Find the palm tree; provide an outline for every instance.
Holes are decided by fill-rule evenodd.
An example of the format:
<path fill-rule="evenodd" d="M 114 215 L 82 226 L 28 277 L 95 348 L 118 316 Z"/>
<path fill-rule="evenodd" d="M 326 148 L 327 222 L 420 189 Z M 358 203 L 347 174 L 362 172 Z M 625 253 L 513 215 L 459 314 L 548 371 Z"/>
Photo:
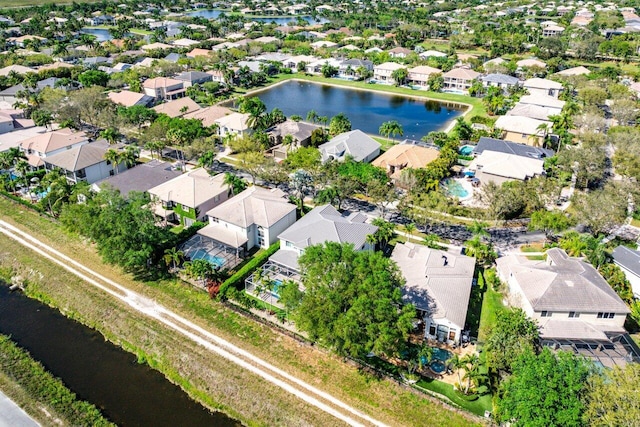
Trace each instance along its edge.
<path fill-rule="evenodd" d="M 286 151 L 288 154 L 291 150 L 293 146 L 295 141 L 292 135 L 288 134 L 289 135 L 285 135 L 285 137 L 283 139 L 282 145 L 286 147 Z"/>
<path fill-rule="evenodd" d="M 467 226 L 467 228 L 473 235 L 474 236 L 478 236 L 480 237 L 485 236 L 489 236 L 489 234 L 487 230 L 488 224 L 480 221 L 474 220 L 474 221 L 471 225 Z"/>
<path fill-rule="evenodd" d="M 454 354 L 452 358 L 450 359 L 449 360 L 449 364 L 454 371 L 456 371 L 457 376 L 458 378 L 457 387 L 460 388 L 463 380 L 460 370 L 465 367 L 465 363 L 463 359 L 458 354 Z"/>
<path fill-rule="evenodd" d="M 116 128 L 110 127 L 109 127 L 100 132 L 100 136 L 106 140 L 107 140 L 110 145 L 115 144 L 120 137 L 120 134 Z"/>
<path fill-rule="evenodd" d="M 229 172 L 226 172 L 223 183 L 229 187 L 229 196 L 235 195 L 243 191 L 247 187 L 247 183 L 243 180 L 237 176 Z"/>
<path fill-rule="evenodd" d="M 214 164 L 215 158 L 215 154 L 214 152 L 209 150 L 202 154 L 198 160 L 198 166 L 200 167 L 209 168 Z"/>
<path fill-rule="evenodd" d="M 319 117 L 316 111 L 315 110 L 311 110 L 307 113 L 306 118 L 306 120 L 310 122 L 315 124 Z"/>
<path fill-rule="evenodd" d="M 412 240 L 413 238 L 413 233 L 416 229 L 416 225 L 414 223 L 410 223 L 405 225 L 405 229 L 408 234 L 409 232 L 410 238 L 409 236 L 408 241 Z"/>
<path fill-rule="evenodd" d="M 119 159 L 120 163 L 124 163 L 128 168 L 134 167 L 137 162 L 139 156 L 139 152 L 137 148 L 132 146 L 126 146 L 124 150 L 119 153 Z"/>
<path fill-rule="evenodd" d="M 117 150 L 113 149 L 110 149 L 106 151 L 104 155 L 104 159 L 111 163 L 113 166 L 115 173 L 118 174 L 118 166 L 121 162 L 121 158 L 120 154 Z"/>
<path fill-rule="evenodd" d="M 383 136 L 387 138 L 392 137 L 394 144 L 396 135 L 403 136 L 403 129 L 399 122 L 393 120 L 385 122 L 381 125 L 379 129 L 379 133 Z"/>
<path fill-rule="evenodd" d="M 174 247 L 164 251 L 163 259 L 167 266 L 172 265 L 172 269 L 176 269 L 178 264 L 184 259 L 184 252 L 176 249 L 178 248 Z"/>

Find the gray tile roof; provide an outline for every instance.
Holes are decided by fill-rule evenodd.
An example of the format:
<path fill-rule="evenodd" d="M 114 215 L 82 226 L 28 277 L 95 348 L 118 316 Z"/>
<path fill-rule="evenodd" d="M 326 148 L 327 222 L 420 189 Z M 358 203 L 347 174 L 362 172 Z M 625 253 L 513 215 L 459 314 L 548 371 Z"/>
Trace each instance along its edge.
<path fill-rule="evenodd" d="M 432 319 L 447 319 L 462 329 L 464 329 L 475 267 L 475 258 L 456 253 L 438 250 L 410 243 L 396 245 L 391 257 L 398 265 L 406 283 L 403 289 L 403 301 L 407 303 L 413 303 L 418 309 L 426 311 Z"/>
<path fill-rule="evenodd" d="M 349 154 L 356 161 L 362 161 L 375 152 L 380 150 L 380 144 L 372 138 L 360 130 L 354 130 L 337 135 L 326 143 L 318 147 L 322 154 L 323 160 L 326 160 L 330 158 L 339 159 Z"/>
<path fill-rule="evenodd" d="M 99 140 L 94 142 L 73 147 L 65 151 L 49 156 L 44 159 L 45 163 L 53 165 L 69 171 L 77 171 L 105 161 L 104 156 L 107 151 L 110 147 L 106 140 Z"/>
<path fill-rule="evenodd" d="M 275 224 L 287 215 L 296 209 L 296 206 L 288 202 L 283 191 L 276 189 L 267 189 L 255 186 L 252 186 L 218 206 L 208 211 L 207 216 L 214 218 L 218 218 L 223 221 L 244 228 L 246 228 L 254 224 L 267 228 Z"/>
<path fill-rule="evenodd" d="M 553 150 L 530 146 L 509 141 L 485 137 L 481 137 L 473 151 L 475 155 L 480 155 L 484 150 L 506 153 L 526 157 L 540 158 L 543 157 L 550 157 L 554 155 Z"/>
<path fill-rule="evenodd" d="M 498 267 L 504 277 L 513 276 L 534 311 L 568 312 L 573 311 L 585 313 L 604 312 L 627 313 L 631 311 L 593 266 L 579 259 L 569 257 L 562 249 L 554 248 L 547 251 L 547 261 L 533 261 L 514 255 L 508 255 L 497 260 Z"/>
<path fill-rule="evenodd" d="M 153 160 L 147 163 L 142 164 L 115 175 L 102 180 L 95 183 L 95 185 L 101 188 L 109 186 L 120 191 L 123 196 L 127 195 L 132 191 L 144 192 L 162 183 L 181 175 L 180 171 L 172 169 L 171 164 L 157 160 Z"/>
<path fill-rule="evenodd" d="M 508 75 L 497 73 L 493 73 L 480 77 L 480 80 L 484 82 L 497 83 L 511 85 L 515 85 L 519 83 L 519 79 Z"/>
<path fill-rule="evenodd" d="M 615 263 L 625 268 L 640 277 L 640 251 L 633 250 L 625 246 L 619 246 L 614 249 L 612 255 Z"/>
<path fill-rule="evenodd" d="M 303 249 L 310 246 L 326 242 L 351 243 L 357 251 L 365 244 L 367 236 L 376 232 L 378 227 L 364 222 L 364 215 L 343 215 L 330 205 L 323 205 L 315 208 L 278 236 L 279 239 L 292 242 L 298 248 Z"/>

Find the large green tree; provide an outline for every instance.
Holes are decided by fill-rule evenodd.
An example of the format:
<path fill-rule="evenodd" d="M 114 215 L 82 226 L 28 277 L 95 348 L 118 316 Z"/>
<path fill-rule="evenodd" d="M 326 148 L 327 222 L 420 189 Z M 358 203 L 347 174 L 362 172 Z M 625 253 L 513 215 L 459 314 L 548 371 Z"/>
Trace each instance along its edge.
<path fill-rule="evenodd" d="M 527 351 L 533 351 L 537 340 L 539 336 L 538 325 L 527 317 L 526 313 L 520 309 L 509 309 L 496 312 L 496 322 L 486 334 L 487 338 L 484 348 L 487 354 L 486 358 L 489 368 L 505 372 L 511 372 L 513 365 L 520 355 Z"/>
<path fill-rule="evenodd" d="M 538 356 L 530 350 L 521 355 L 513 365 L 513 374 L 502 384 L 501 397 L 496 404 L 496 418 L 503 423 L 509 422 L 511 426 L 552 427 L 577 427 L 583 425 L 582 418 L 585 407 L 581 399 L 586 393 L 586 382 L 592 369 L 584 358 L 567 352 L 554 353 L 546 347 Z"/>
<path fill-rule="evenodd" d="M 397 267 L 393 262 L 378 252 L 365 251 L 357 252 L 351 245 L 328 242 L 322 245 L 308 247 L 299 260 L 304 288 L 304 294 L 293 312 L 297 327 L 308 333 L 311 339 L 320 341 L 340 354 L 362 357 L 371 352 L 389 355 L 396 354 L 404 348 L 415 316 L 415 308 L 411 305 L 402 305 L 401 287 L 404 283 Z"/>

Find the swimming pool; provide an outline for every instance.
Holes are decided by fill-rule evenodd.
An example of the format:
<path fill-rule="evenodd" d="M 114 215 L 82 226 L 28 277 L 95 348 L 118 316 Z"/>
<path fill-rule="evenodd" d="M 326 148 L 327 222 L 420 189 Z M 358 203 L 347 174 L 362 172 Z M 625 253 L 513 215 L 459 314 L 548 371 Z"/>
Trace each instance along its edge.
<path fill-rule="evenodd" d="M 191 260 L 200 259 L 206 260 L 215 266 L 221 267 L 226 263 L 224 258 L 211 255 L 203 249 L 199 249 L 190 256 Z"/>
<path fill-rule="evenodd" d="M 282 284 L 282 281 L 279 279 L 277 279 L 272 282 L 274 283 L 272 288 L 270 292 L 273 297 L 276 298 L 280 298 L 278 291 Z"/>
<path fill-rule="evenodd" d="M 450 197 L 457 197 L 460 199 L 464 199 L 470 197 L 470 194 L 468 190 L 464 188 L 460 182 L 454 179 L 449 178 L 444 180 L 442 185 L 446 195 Z"/>
<path fill-rule="evenodd" d="M 467 156 L 471 155 L 475 147 L 472 145 L 462 145 L 464 146 L 460 147 L 459 152 L 461 155 Z"/>

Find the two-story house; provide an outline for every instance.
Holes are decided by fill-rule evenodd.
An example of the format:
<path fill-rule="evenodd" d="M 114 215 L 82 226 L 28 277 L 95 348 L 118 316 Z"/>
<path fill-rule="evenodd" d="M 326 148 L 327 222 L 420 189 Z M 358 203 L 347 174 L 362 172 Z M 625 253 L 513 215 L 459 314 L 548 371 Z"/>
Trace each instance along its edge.
<path fill-rule="evenodd" d="M 285 193 L 278 189 L 267 189 L 256 186 L 251 186 L 218 206 L 208 211 L 209 224 L 198 231 L 199 235 L 206 237 L 235 250 L 241 256 L 256 246 L 265 249 L 277 241 L 279 234 L 295 223 L 296 219 L 296 206 L 289 203 Z"/>
<path fill-rule="evenodd" d="M 443 74 L 444 82 L 443 86 L 444 90 L 466 92 L 471 86 L 474 80 L 478 78 L 481 74 L 468 68 L 462 67 L 458 68 L 455 68 Z"/>
<path fill-rule="evenodd" d="M 425 246 L 412 243 L 400 243 L 395 246 L 391 259 L 396 262 L 406 283 L 402 290 L 403 296 L 403 302 L 414 304 L 419 318 L 424 321 L 425 338 L 435 340 L 451 345 L 459 344 L 465 326 L 475 267 L 475 258 L 463 255 L 459 253 L 434 249 Z"/>
<path fill-rule="evenodd" d="M 165 77 L 158 77 L 146 80 L 143 84 L 144 93 L 149 96 L 153 97 L 156 101 L 163 100 L 173 100 L 182 97 L 185 93 L 184 82 L 179 80 Z"/>
<path fill-rule="evenodd" d="M 153 210 L 156 215 L 168 222 L 177 222 L 189 227 L 196 221 L 206 221 L 206 212 L 228 199 L 229 193 L 228 186 L 224 183 L 225 175 L 221 174 L 212 176 L 203 168 L 198 168 L 149 189 L 148 191 L 153 201 Z"/>
<path fill-rule="evenodd" d="M 520 308 L 539 325 L 542 344 L 558 349 L 566 349 L 575 351 L 588 357 L 594 357 L 606 366 L 625 363 L 632 354 L 619 348 L 626 348 L 624 324 L 627 314 L 631 311 L 593 266 L 580 259 L 569 257 L 563 249 L 553 248 L 546 251 L 546 261 L 528 260 L 526 257 L 512 254 L 499 258 L 496 262 L 499 278 L 508 285 L 510 303 Z"/>
<path fill-rule="evenodd" d="M 393 84 L 395 81 L 392 76 L 395 71 L 407 66 L 393 62 L 386 62 L 375 66 L 373 72 L 373 79 L 379 82 L 384 83 Z"/>
<path fill-rule="evenodd" d="M 44 159 L 48 157 L 67 150 L 79 145 L 87 144 L 91 141 L 84 132 L 76 131 L 66 128 L 44 133 L 33 136 L 25 140 L 20 143 L 20 150 L 26 155 L 29 165 L 33 168 L 42 168 L 44 165 Z"/>

